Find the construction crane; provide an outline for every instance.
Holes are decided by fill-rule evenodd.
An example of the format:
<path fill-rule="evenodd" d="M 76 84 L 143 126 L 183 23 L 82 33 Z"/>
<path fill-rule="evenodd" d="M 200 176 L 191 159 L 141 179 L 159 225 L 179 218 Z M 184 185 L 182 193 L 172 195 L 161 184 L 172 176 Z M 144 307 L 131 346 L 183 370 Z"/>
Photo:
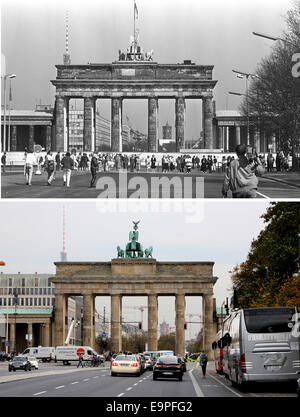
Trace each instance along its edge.
<path fill-rule="evenodd" d="M 189 322 L 191 322 L 191 318 L 193 317 L 197 317 L 201 319 L 200 320 L 199 322 L 195 322 L 193 323 L 197 323 L 201 324 L 202 322 L 202 315 L 198 314 L 188 313 L 185 315 L 189 317 L 190 318 L 186 321 Z M 189 326 L 189 340 L 191 340 L 191 326 Z"/>
<path fill-rule="evenodd" d="M 141 314 L 141 323 L 143 323 L 143 313 L 145 309 L 148 309 L 148 306 L 130 306 L 126 307 L 122 307 L 125 309 L 133 309 L 138 310 L 136 309 L 140 310 Z"/>

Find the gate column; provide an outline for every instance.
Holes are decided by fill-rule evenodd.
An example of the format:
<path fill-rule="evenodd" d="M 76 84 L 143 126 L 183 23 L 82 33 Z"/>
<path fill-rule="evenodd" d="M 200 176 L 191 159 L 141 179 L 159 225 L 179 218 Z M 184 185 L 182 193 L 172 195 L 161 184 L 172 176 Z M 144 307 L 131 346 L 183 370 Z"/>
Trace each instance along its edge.
<path fill-rule="evenodd" d="M 67 99 L 62 96 L 57 96 L 55 106 L 55 147 L 54 151 L 63 152 L 68 150 L 67 129 Z"/>
<path fill-rule="evenodd" d="M 157 333 L 158 313 L 158 302 L 157 295 L 155 294 L 150 294 L 152 295 L 148 295 L 148 350 L 151 351 L 157 351 L 158 349 Z"/>
<path fill-rule="evenodd" d="M 56 346 L 60 346 L 64 345 L 64 344 L 67 334 L 68 316 L 67 318 L 68 311 L 67 306 L 68 298 L 67 294 L 56 294 L 55 297 L 55 344 Z"/>
<path fill-rule="evenodd" d="M 176 133 L 176 152 L 179 152 L 181 148 L 184 148 L 184 140 L 185 134 L 184 130 L 185 124 L 185 98 L 183 97 L 178 97 L 177 99 L 176 97 L 175 107 L 176 119 L 175 123 Z"/>
<path fill-rule="evenodd" d="M 95 330 L 94 323 L 95 319 L 94 318 L 95 314 L 94 299 L 94 295 L 90 294 L 83 296 L 83 345 L 85 346 L 89 346 L 93 348 L 95 347 Z"/>
<path fill-rule="evenodd" d="M 122 152 L 122 98 L 112 98 L 111 101 L 111 151 L 114 152 Z"/>
<path fill-rule="evenodd" d="M 213 294 L 202 294 L 202 304 L 203 302 L 202 308 L 204 321 L 203 326 L 203 346 L 209 360 L 213 360 L 214 358 L 212 348 L 212 344 L 215 338 L 214 334 L 213 325 Z"/>
<path fill-rule="evenodd" d="M 83 144 L 83 150 L 89 152 L 94 151 L 95 149 L 95 105 L 96 101 L 95 98 L 89 97 L 85 97 L 84 100 L 84 121 Z"/>
<path fill-rule="evenodd" d="M 183 294 L 178 294 L 177 293 L 175 302 L 176 318 L 176 327 L 175 348 L 175 354 L 185 356 L 185 332 L 184 328 L 185 316 L 185 295 Z"/>
<path fill-rule="evenodd" d="M 157 152 L 158 150 L 158 99 L 153 97 L 148 99 L 148 151 L 151 152 Z"/>
<path fill-rule="evenodd" d="M 240 145 L 241 141 L 241 135 L 240 126 L 236 126 L 236 146 Z"/>
<path fill-rule="evenodd" d="M 203 97 L 202 101 L 203 121 L 204 143 L 205 150 L 206 149 L 213 149 L 213 98 L 211 97 Z"/>
<path fill-rule="evenodd" d="M 121 325 L 121 295 L 119 294 L 113 294 L 115 295 L 111 295 L 111 332 L 112 346 L 112 350 L 115 352 L 120 352 L 122 348 L 121 339 L 121 329 L 120 331 Z"/>

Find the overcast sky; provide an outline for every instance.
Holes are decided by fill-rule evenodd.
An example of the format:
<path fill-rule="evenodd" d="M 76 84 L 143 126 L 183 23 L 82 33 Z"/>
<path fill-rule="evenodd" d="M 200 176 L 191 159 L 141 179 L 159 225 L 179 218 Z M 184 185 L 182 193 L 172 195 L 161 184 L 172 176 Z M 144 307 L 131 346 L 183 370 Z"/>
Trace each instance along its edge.
<path fill-rule="evenodd" d="M 284 17 L 293 2 L 286 0 L 213 0 L 208 1 L 190 0 L 136 0 L 138 11 L 137 27 L 140 31 L 140 43 L 145 51 L 154 50 L 154 61 L 161 63 L 178 63 L 190 58 L 195 64 L 215 65 L 214 78 L 219 81 L 214 93 L 218 109 L 235 109 L 240 103 L 240 97 L 228 96 L 227 91 L 245 92 L 245 81 L 238 79 L 232 72 L 233 68 L 247 72 L 254 72 L 257 64 L 269 52 L 274 42 L 253 36 L 252 31 L 280 35 L 285 26 Z M 55 64 L 62 64 L 65 47 L 65 16 L 68 8 L 70 25 L 69 36 L 69 45 L 72 64 L 101 63 L 110 63 L 118 59 L 118 49 L 125 50 L 128 45 L 130 36 L 133 32 L 133 0 L 2 0 L 2 51 L 6 59 L 6 73 L 14 73 L 18 76 L 13 81 L 13 107 L 17 109 L 32 109 L 37 102 L 54 104 L 54 96 L 55 90 L 49 81 L 56 78 Z M 133 126 L 147 133 L 147 101 L 142 99 L 137 106 L 136 100 L 125 100 L 124 105 L 124 112 L 130 119 Z M 187 138 L 198 138 L 201 128 L 201 107 L 200 100 L 187 100 L 186 125 Z M 169 100 L 160 100 L 160 127 L 167 122 L 174 125 L 174 102 Z M 111 117 L 108 102 L 101 101 L 101 110 L 106 117 Z"/>
<path fill-rule="evenodd" d="M 127 206 L 119 206 L 120 202 L 109 202 L 109 207 L 102 201 L 69 201 L 25 202 L 19 203 L 5 200 L 0 203 L 0 219 L 1 241 L 0 260 L 6 261 L 6 266 L 0 269 L 5 273 L 55 273 L 54 261 L 59 261 L 62 248 L 62 227 L 63 205 L 66 209 L 66 246 L 69 261 L 109 261 L 117 256 L 116 246 L 124 248 L 129 239 L 129 232 L 132 228 L 132 220 L 141 220 L 139 227 L 139 240 L 145 248 L 150 246 L 154 248 L 153 257 L 160 261 L 215 261 L 214 274 L 218 279 L 213 292 L 219 306 L 231 292 L 231 284 L 229 271 L 236 265 L 244 261 L 249 251 L 252 240 L 257 237 L 264 226 L 261 216 L 268 206 L 268 202 L 261 200 L 252 202 L 210 201 L 193 202 L 186 206 L 179 205 L 174 209 L 174 202 L 169 202 L 167 206 L 153 206 L 146 202 L 142 206 L 133 206 L 134 202 L 127 201 Z M 164 319 L 174 326 L 174 298 L 159 297 L 159 323 Z M 200 314 L 201 310 L 201 297 L 188 297 L 186 312 Z M 133 298 L 125 297 L 122 305 L 147 305 L 146 297 Z M 98 299 L 96 304 L 101 314 L 105 303 L 108 313 L 110 309 L 108 297 Z M 140 320 L 140 311 L 128 309 L 127 314 L 131 314 L 130 319 Z"/>

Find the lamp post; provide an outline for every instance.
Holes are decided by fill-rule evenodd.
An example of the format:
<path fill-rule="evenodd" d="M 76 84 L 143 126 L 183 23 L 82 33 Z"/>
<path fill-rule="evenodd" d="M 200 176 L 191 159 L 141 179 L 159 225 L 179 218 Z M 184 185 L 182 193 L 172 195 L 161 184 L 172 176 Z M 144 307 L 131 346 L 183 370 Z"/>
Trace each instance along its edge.
<path fill-rule="evenodd" d="M 9 153 L 11 149 L 11 127 L 10 123 L 11 119 L 11 103 L 12 99 L 11 88 L 11 79 L 16 77 L 15 73 L 14 75 L 13 73 L 9 78 L 9 107 L 8 112 L 9 110 L 8 121 L 8 140 L 7 149 Z"/>
<path fill-rule="evenodd" d="M 3 76 L 3 83 L 4 99 L 4 103 L 3 122 L 3 151 L 4 153 L 7 149 L 6 148 L 6 80 L 9 79 L 14 78 L 17 76 L 14 74 L 7 74 Z"/>
<path fill-rule="evenodd" d="M 17 336 L 16 325 L 16 316 L 17 312 L 18 298 L 18 292 L 17 288 L 14 288 L 13 294 L 14 296 L 15 315 L 15 333 L 14 350 L 14 355 L 16 355 L 16 340 Z"/>

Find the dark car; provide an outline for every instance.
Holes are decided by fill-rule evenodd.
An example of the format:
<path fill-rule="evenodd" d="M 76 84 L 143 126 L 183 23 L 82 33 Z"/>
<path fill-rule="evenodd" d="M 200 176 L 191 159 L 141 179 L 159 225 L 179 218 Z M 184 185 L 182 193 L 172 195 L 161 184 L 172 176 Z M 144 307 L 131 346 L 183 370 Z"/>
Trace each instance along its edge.
<path fill-rule="evenodd" d="M 186 361 L 184 357 L 180 356 L 178 356 L 178 359 L 181 364 L 182 364 L 183 372 L 186 372 Z"/>
<path fill-rule="evenodd" d="M 297 395 L 299 399 L 300 397 L 300 376 L 299 379 L 297 381 Z M 300 371 L 298 371 L 299 377 L 300 375 Z"/>
<path fill-rule="evenodd" d="M 179 357 L 170 355 L 165 355 L 167 356 L 163 356 L 159 357 L 153 368 L 153 380 L 157 380 L 159 378 L 176 378 L 180 381 L 182 381 L 183 374 L 183 370 L 182 363 L 180 363 L 178 358 Z"/>
<path fill-rule="evenodd" d="M 26 356 L 15 356 L 9 363 L 8 368 L 9 372 L 18 370 L 31 371 L 32 368 L 31 363 Z"/>

